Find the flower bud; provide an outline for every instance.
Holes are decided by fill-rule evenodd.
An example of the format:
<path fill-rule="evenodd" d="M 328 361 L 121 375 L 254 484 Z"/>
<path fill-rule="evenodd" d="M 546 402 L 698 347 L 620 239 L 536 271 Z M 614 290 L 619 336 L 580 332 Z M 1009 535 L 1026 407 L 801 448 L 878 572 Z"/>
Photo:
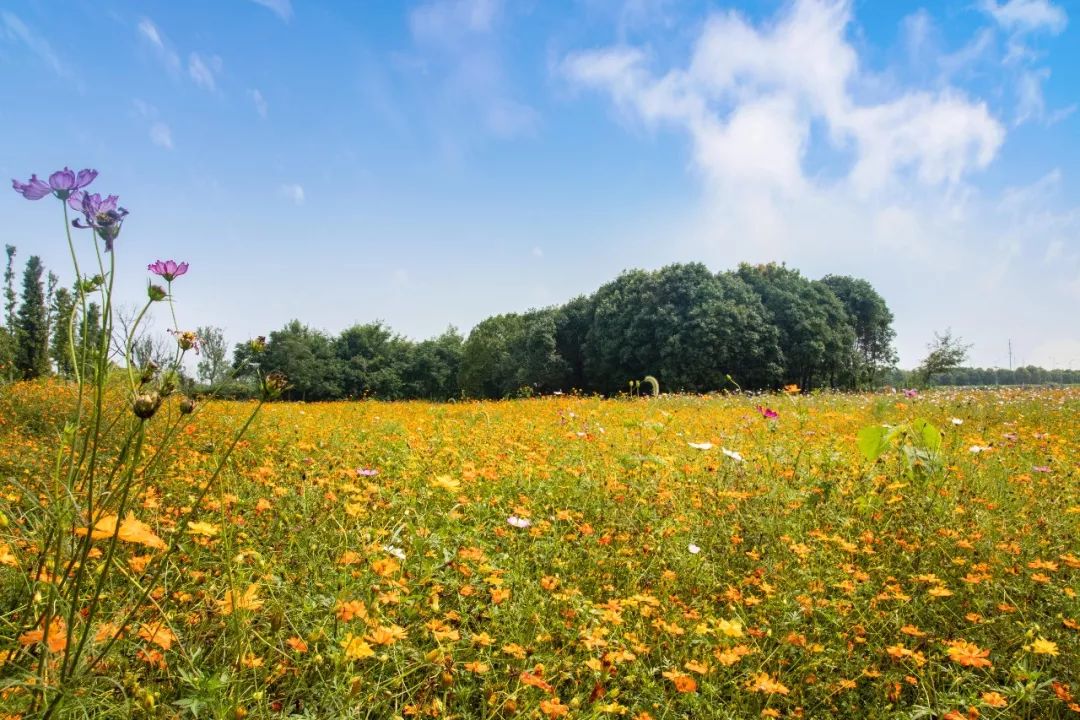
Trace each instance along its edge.
<path fill-rule="evenodd" d="M 194 410 L 196 406 L 196 400 L 190 396 L 186 396 L 181 399 L 179 406 L 180 413 L 184 415 L 191 414 Z"/>
<path fill-rule="evenodd" d="M 133 402 L 132 408 L 135 415 L 141 419 L 149 419 L 155 414 L 161 403 L 161 397 L 159 393 L 155 392 L 137 394 Z"/>
<path fill-rule="evenodd" d="M 254 353 L 261 353 L 265 351 L 267 343 L 265 336 L 259 336 L 249 342 L 249 346 Z"/>
<path fill-rule="evenodd" d="M 286 376 L 282 372 L 275 371 L 270 373 L 263 379 L 262 388 L 264 400 L 276 399 L 281 393 L 289 387 Z"/>
<path fill-rule="evenodd" d="M 159 369 L 158 365 L 151 360 L 142 368 L 140 379 L 141 384 L 145 385 L 153 380 Z"/>
<path fill-rule="evenodd" d="M 149 284 L 148 287 L 148 296 L 151 301 L 156 302 L 164 300 L 167 296 L 166 290 L 159 285 Z"/>

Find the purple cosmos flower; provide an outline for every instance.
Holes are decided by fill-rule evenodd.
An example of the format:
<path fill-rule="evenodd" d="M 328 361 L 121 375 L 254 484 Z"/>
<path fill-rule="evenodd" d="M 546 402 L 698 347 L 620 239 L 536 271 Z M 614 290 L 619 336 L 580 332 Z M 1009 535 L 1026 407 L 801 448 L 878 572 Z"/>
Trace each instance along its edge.
<path fill-rule="evenodd" d="M 370 468 L 358 468 L 356 471 L 357 475 L 361 477 L 373 477 L 378 475 L 378 470 Z"/>
<path fill-rule="evenodd" d="M 914 389 L 905 389 L 903 392 L 904 396 L 908 398 L 914 398 L 918 397 L 918 392 Z"/>
<path fill-rule="evenodd" d="M 12 180 L 14 190 L 30 200 L 38 200 L 50 194 L 54 194 L 58 199 L 67 200 L 77 194 L 81 195 L 80 191 L 94 180 L 98 174 L 96 170 L 84 169 L 76 173 L 65 166 L 63 170 L 52 173 L 47 184 L 33 174 L 27 183 L 21 183 L 16 180 Z"/>
<path fill-rule="evenodd" d="M 189 267 L 187 262 L 176 263 L 174 260 L 163 261 L 159 260 L 147 266 L 148 270 L 160 276 L 169 282 L 186 273 Z"/>
<path fill-rule="evenodd" d="M 120 231 L 122 223 L 129 211 L 117 205 L 118 196 L 110 195 L 103 199 L 98 193 L 93 194 L 81 193 L 81 205 L 78 209 L 84 214 L 85 224 L 80 223 L 78 219 L 72 222 L 74 226 L 81 229 L 92 229 L 105 241 L 105 248 L 107 252 L 112 251 L 113 243 Z"/>
<path fill-rule="evenodd" d="M 766 419 L 773 419 L 778 418 L 779 414 L 774 410 L 770 408 L 761 406 L 757 406 L 758 412 Z"/>

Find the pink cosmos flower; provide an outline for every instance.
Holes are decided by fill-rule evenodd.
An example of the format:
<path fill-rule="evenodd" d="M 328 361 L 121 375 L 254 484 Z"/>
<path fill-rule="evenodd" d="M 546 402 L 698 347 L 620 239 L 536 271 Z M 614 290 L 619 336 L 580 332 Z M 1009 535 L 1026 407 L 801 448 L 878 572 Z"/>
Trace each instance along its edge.
<path fill-rule="evenodd" d="M 189 267 L 187 262 L 176 263 L 172 260 L 163 261 L 159 260 L 147 266 L 149 271 L 160 276 L 168 282 L 172 281 L 176 278 L 186 273 Z"/>

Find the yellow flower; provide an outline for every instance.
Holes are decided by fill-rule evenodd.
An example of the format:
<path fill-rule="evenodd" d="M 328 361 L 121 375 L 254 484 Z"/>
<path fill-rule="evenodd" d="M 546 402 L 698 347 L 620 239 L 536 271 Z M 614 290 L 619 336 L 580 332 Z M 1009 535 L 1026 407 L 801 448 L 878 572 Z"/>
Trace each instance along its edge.
<path fill-rule="evenodd" d="M 1059 655 L 1057 644 L 1053 642 L 1040 637 L 1033 641 L 1027 648 L 1035 654 L 1055 656 Z"/>
<path fill-rule="evenodd" d="M 349 632 L 341 644 L 344 649 L 346 659 L 351 660 L 362 660 L 374 656 L 374 652 L 370 645 L 364 640 L 362 636 L 355 636 Z"/>

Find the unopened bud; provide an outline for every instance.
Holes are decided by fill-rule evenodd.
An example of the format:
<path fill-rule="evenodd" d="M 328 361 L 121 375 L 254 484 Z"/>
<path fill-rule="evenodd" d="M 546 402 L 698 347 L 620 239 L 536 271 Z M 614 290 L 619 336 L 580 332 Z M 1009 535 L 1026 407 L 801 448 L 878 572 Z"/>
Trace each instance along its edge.
<path fill-rule="evenodd" d="M 141 393 L 136 396 L 133 403 L 133 411 L 136 416 L 144 420 L 149 419 L 155 414 L 161 403 L 161 397 L 159 393 L 154 392 L 148 393 Z"/>
<path fill-rule="evenodd" d="M 164 300 L 167 296 L 166 290 L 159 285 L 149 284 L 148 287 L 148 296 L 151 301 L 158 302 Z"/>
<path fill-rule="evenodd" d="M 179 408 L 180 413 L 184 415 L 191 414 L 195 409 L 196 405 L 196 401 L 189 396 L 186 396 L 180 401 Z"/>

